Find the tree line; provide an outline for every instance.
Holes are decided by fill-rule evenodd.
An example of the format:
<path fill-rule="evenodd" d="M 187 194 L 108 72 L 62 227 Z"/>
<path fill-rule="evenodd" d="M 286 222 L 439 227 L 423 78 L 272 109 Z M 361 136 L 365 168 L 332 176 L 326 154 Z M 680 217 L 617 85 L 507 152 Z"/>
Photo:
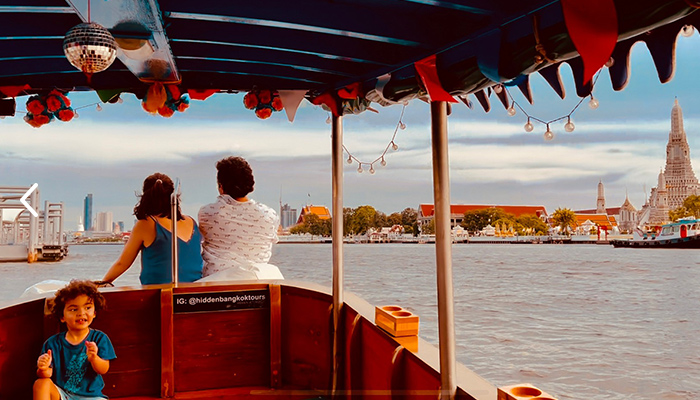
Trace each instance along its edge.
<path fill-rule="evenodd" d="M 411 208 L 407 208 L 400 212 L 396 212 L 388 215 L 368 205 L 364 205 L 356 208 L 343 208 L 343 215 L 344 222 L 343 230 L 344 236 L 353 235 L 365 235 L 370 228 L 378 229 L 399 225 L 403 227 L 404 233 L 418 235 L 417 211 Z M 332 218 L 326 219 L 321 219 L 317 214 L 306 214 L 303 219 L 303 223 L 296 225 L 289 229 L 291 234 L 301 234 L 308 233 L 312 235 L 325 236 L 331 236 L 332 230 Z"/>

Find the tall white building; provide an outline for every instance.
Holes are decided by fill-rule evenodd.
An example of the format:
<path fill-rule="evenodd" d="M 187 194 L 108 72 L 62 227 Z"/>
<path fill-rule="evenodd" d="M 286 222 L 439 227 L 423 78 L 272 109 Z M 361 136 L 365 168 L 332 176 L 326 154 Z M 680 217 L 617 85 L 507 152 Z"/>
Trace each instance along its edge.
<path fill-rule="evenodd" d="M 112 212 L 97 212 L 95 231 L 100 232 L 112 232 L 113 228 L 113 216 Z"/>

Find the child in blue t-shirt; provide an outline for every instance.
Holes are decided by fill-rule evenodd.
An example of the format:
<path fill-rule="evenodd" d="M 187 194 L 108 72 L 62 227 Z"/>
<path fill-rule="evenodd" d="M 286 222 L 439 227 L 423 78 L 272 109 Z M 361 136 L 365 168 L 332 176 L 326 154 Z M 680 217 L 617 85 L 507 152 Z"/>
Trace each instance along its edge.
<path fill-rule="evenodd" d="M 52 336 L 45 342 L 37 362 L 37 379 L 34 384 L 33 398 L 45 400 L 66 400 L 107 399 L 102 393 L 104 382 L 101 375 L 107 372 L 110 364 L 109 360 L 116 358 L 112 344 L 107 335 L 90 327 L 98 311 L 104 308 L 105 300 L 93 282 L 74 280 L 56 293 L 51 311 L 53 315 L 66 325 L 67 330 Z"/>

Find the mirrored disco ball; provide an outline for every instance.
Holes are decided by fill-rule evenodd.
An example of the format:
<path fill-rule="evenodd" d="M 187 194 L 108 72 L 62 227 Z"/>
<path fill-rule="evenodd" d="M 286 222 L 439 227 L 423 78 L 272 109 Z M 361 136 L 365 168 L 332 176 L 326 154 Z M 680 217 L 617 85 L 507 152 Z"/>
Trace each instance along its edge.
<path fill-rule="evenodd" d="M 117 50 L 117 46 L 114 38 L 106 28 L 94 22 L 78 24 L 69 30 L 64 39 L 63 46 L 64 52 L 69 62 L 78 69 L 86 73 L 94 73 L 103 71 L 111 65 L 116 57 Z"/>

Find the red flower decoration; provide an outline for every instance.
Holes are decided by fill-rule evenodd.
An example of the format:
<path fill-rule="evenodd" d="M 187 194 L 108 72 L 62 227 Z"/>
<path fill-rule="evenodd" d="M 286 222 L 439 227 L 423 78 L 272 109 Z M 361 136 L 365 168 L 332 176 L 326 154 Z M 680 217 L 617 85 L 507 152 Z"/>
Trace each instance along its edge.
<path fill-rule="evenodd" d="M 48 111 L 52 113 L 56 112 L 57 111 L 62 108 L 62 103 L 59 97 L 55 95 L 49 95 L 46 99 L 46 103 Z"/>
<path fill-rule="evenodd" d="M 26 103 L 27 111 L 33 114 L 41 114 L 46 109 L 45 105 L 41 102 L 39 98 L 38 97 Z"/>
<path fill-rule="evenodd" d="M 275 96 L 272 101 L 272 106 L 275 111 L 282 111 L 283 109 L 283 105 L 281 100 L 279 96 Z"/>
<path fill-rule="evenodd" d="M 261 119 L 266 119 L 270 117 L 272 113 L 272 110 L 266 107 L 262 108 L 260 108 L 255 111 L 256 116 Z"/>
<path fill-rule="evenodd" d="M 259 93 L 259 99 L 260 103 L 265 104 L 266 104 L 270 103 L 272 96 L 270 90 L 261 90 Z"/>
<path fill-rule="evenodd" d="M 46 124 L 50 122 L 50 120 L 48 116 L 43 114 L 38 114 L 40 115 L 35 115 L 33 119 L 40 126 Z"/>
<path fill-rule="evenodd" d="M 57 118 L 63 122 L 67 122 L 73 119 L 75 115 L 74 111 L 70 108 L 60 110 L 57 114 Z"/>
<path fill-rule="evenodd" d="M 177 111 L 182 112 L 184 112 L 189 106 L 189 104 L 185 102 L 180 102 L 177 107 Z"/>
<path fill-rule="evenodd" d="M 245 95 L 244 100 L 244 105 L 246 108 L 251 110 L 256 108 L 256 107 L 259 103 L 259 102 L 258 98 L 254 92 L 250 92 Z"/>
<path fill-rule="evenodd" d="M 163 106 L 158 109 L 158 114 L 159 114 L 164 117 L 168 118 L 172 116 L 174 114 L 174 110 L 167 106 Z"/>

